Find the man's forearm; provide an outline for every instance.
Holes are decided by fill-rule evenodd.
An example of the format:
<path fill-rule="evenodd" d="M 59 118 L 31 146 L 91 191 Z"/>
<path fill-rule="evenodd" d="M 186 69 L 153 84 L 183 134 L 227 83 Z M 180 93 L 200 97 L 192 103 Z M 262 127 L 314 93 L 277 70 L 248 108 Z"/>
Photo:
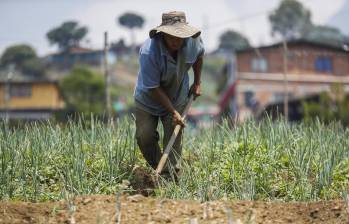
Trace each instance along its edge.
<path fill-rule="evenodd" d="M 193 65 L 194 77 L 194 84 L 198 84 L 197 85 L 201 83 L 201 73 L 203 61 L 203 58 L 201 57 L 199 57 Z"/>
<path fill-rule="evenodd" d="M 175 109 L 173 105 L 168 97 L 161 87 L 158 87 L 151 90 L 151 93 L 154 98 L 155 99 L 171 113 L 174 113 L 175 111 Z"/>

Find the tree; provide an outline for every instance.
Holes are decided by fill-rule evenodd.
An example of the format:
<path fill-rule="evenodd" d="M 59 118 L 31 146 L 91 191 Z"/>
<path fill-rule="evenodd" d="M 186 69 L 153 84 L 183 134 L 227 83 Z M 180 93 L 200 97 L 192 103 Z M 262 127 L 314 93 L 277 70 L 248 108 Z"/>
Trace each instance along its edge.
<path fill-rule="evenodd" d="M 44 76 L 45 72 L 45 65 L 40 58 L 32 58 L 32 59 L 25 60 L 20 69 L 25 75 L 37 76 L 36 77 Z"/>
<path fill-rule="evenodd" d="M 324 26 L 318 25 L 320 26 L 313 26 L 305 33 L 304 38 L 307 40 L 315 42 L 322 43 L 334 46 L 341 47 L 346 43 L 349 43 L 349 37 L 343 34 L 342 34 L 340 30 L 336 28 L 328 26 Z"/>
<path fill-rule="evenodd" d="M 233 50 L 233 51 L 245 49 L 250 47 L 250 43 L 249 43 L 248 39 L 241 34 L 232 30 L 228 30 L 221 35 L 219 39 L 220 41 L 219 45 L 219 49 Z"/>
<path fill-rule="evenodd" d="M 88 31 L 87 27 L 81 26 L 79 26 L 77 22 L 73 21 L 64 22 L 64 23 L 58 27 L 54 28 L 47 33 L 46 35 L 51 45 L 52 44 L 57 44 L 60 50 L 65 51 L 72 47 L 76 47 L 79 46 L 79 42 L 85 37 L 88 32 Z"/>
<path fill-rule="evenodd" d="M 272 12 L 269 16 L 270 21 L 272 26 L 272 34 L 278 33 L 287 40 L 296 39 L 302 37 L 306 31 L 310 28 L 312 24 L 311 19 L 311 12 L 305 8 L 303 6 L 301 3 L 295 0 L 283 0 L 277 9 Z"/>
<path fill-rule="evenodd" d="M 1 65 L 3 66 L 7 66 L 11 64 L 15 65 L 17 68 L 22 66 L 25 61 L 28 60 L 32 59 L 37 58 L 36 52 L 35 51 L 31 46 L 23 44 L 19 44 L 21 45 L 16 45 L 6 48 L 4 52 L 1 57 Z"/>
<path fill-rule="evenodd" d="M 88 115 L 91 113 L 98 115 L 102 115 L 104 110 L 104 90 L 105 88 L 104 83 L 103 76 L 92 71 L 84 67 L 75 67 L 68 76 L 67 76 L 61 81 L 60 86 L 64 99 L 67 105 L 67 110 L 84 114 Z"/>
<path fill-rule="evenodd" d="M 133 48 L 135 44 L 135 36 L 134 32 L 135 28 L 142 28 L 145 21 L 144 21 L 143 17 L 135 13 L 129 12 L 127 12 L 125 13 L 119 17 L 118 16 L 118 21 L 120 25 L 124 26 L 130 30 L 131 38 L 131 42 Z"/>
<path fill-rule="evenodd" d="M 327 124 L 335 121 L 339 121 L 343 126 L 348 127 L 349 125 L 349 95 L 346 94 L 344 86 L 340 84 L 337 84 L 333 86 L 332 85 L 329 92 L 324 92 L 320 94 L 319 102 L 303 102 L 304 121 L 307 123 L 317 118 L 323 122 Z"/>
<path fill-rule="evenodd" d="M 11 64 L 13 64 L 17 70 L 22 72 L 25 75 L 41 76 L 45 74 L 45 66 L 41 59 L 38 58 L 36 53 L 35 51 L 31 46 L 22 44 L 21 45 L 17 45 L 11 46 L 6 49 L 1 57 L 0 62 L 1 65 L 5 67 Z"/>

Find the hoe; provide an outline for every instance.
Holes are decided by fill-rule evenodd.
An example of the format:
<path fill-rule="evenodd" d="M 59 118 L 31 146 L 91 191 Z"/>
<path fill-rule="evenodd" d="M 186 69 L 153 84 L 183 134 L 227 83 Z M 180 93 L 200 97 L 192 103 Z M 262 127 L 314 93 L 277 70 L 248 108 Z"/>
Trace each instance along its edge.
<path fill-rule="evenodd" d="M 178 134 L 182 127 L 181 125 L 176 125 L 171 137 L 166 147 L 158 165 L 155 172 L 156 172 L 156 177 L 158 177 L 161 172 L 168 158 L 169 154 L 176 139 Z M 188 112 L 194 98 L 193 94 L 191 94 L 189 100 L 189 101 L 186 106 L 182 115 L 183 120 L 185 120 L 187 116 Z"/>

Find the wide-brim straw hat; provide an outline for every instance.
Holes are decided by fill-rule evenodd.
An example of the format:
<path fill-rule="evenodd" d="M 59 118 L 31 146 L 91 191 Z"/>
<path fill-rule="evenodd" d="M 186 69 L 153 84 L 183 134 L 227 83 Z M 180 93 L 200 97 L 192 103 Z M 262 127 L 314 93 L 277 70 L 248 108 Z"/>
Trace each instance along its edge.
<path fill-rule="evenodd" d="M 186 17 L 184 12 L 176 11 L 171 11 L 173 12 L 163 13 L 162 16 L 162 21 L 161 25 L 151 30 L 150 30 L 149 34 L 150 38 L 152 38 L 157 34 L 162 32 L 176 37 L 183 38 L 194 37 L 194 38 L 200 35 L 201 31 L 198 29 L 189 25 L 186 21 Z"/>

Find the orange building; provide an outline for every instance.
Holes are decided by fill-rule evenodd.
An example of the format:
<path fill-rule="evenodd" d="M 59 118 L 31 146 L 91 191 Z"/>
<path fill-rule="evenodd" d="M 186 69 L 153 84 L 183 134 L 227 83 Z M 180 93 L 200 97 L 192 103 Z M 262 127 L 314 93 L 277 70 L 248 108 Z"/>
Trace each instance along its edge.
<path fill-rule="evenodd" d="M 36 78 L 17 73 L 9 74 L 0 71 L 0 118 L 2 119 L 7 118 L 12 119 L 35 120 L 49 119 L 55 112 L 64 108 L 64 102 L 60 95 L 57 80 L 50 80 L 46 78 Z"/>

